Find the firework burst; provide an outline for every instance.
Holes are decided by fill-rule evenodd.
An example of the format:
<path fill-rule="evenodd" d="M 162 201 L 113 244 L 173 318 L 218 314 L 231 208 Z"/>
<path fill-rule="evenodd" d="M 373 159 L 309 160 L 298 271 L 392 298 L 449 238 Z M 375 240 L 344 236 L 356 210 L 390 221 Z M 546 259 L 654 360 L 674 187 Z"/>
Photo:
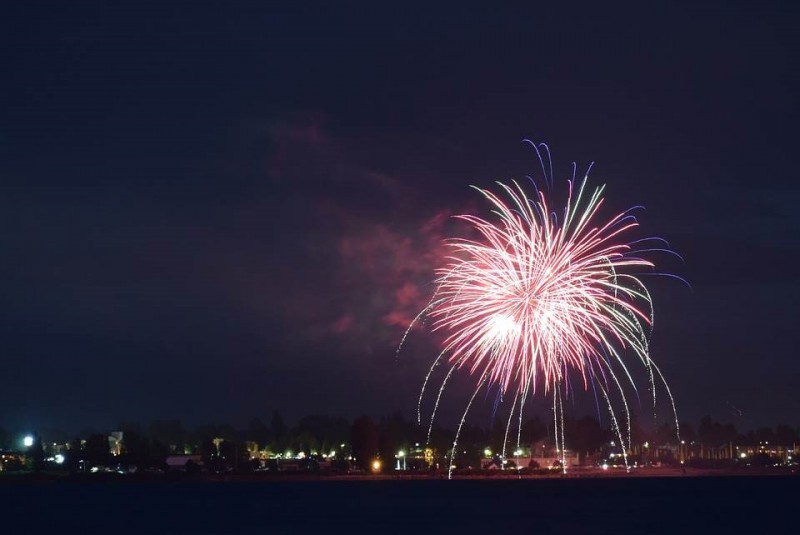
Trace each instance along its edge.
<path fill-rule="evenodd" d="M 433 330 L 444 333 L 443 348 L 425 379 L 418 405 L 418 417 L 421 421 L 422 400 L 433 370 L 442 363 L 450 366 L 436 396 L 430 421 L 432 425 L 446 383 L 455 370 L 466 369 L 477 378 L 477 385 L 462 417 L 453 444 L 453 454 L 468 411 L 481 388 L 495 388 L 501 396 L 513 397 L 506 430 L 506 441 L 516 413 L 518 449 L 524 403 L 538 392 L 552 398 L 556 450 L 564 451 L 563 401 L 576 380 L 586 391 L 591 384 L 604 398 L 624 455 L 630 444 L 630 418 L 623 383 L 637 389 L 626 362 L 637 359 L 647 371 L 655 406 L 655 377 L 663 383 L 677 421 L 674 401 L 660 371 L 649 355 L 648 340 L 653 321 L 651 296 L 639 276 L 655 267 L 642 253 L 670 250 L 653 244 L 664 240 L 628 240 L 638 223 L 631 210 L 601 220 L 604 187 L 588 188 L 588 171 L 581 180 L 569 179 L 565 204 L 558 211 L 549 199 L 553 186 L 549 152 L 546 145 L 530 143 L 540 158 L 545 189 L 538 189 L 531 178 L 530 196 L 519 182 L 498 183 L 498 193 L 475 187 L 492 206 L 491 220 L 473 215 L 456 216 L 474 229 L 476 239 L 451 239 L 449 264 L 437 271 L 436 290 L 430 304 L 417 318 L 429 317 Z M 622 415 L 614 407 L 614 399 L 621 400 Z"/>

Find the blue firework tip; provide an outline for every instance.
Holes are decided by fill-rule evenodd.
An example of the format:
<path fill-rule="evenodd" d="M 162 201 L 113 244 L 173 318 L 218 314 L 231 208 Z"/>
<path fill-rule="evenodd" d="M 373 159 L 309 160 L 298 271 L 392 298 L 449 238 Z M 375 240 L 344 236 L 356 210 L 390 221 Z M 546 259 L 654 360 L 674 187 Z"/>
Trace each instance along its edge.
<path fill-rule="evenodd" d="M 537 155 L 545 182 L 547 185 L 549 190 L 552 190 L 553 186 L 553 169 L 552 160 L 549 147 L 546 143 L 537 143 L 529 139 L 525 138 L 521 141 L 528 144 L 533 147 Z"/>
<path fill-rule="evenodd" d="M 691 284 L 684 278 L 674 274 L 661 272 L 652 272 L 648 273 L 645 272 L 638 275 L 642 276 L 661 276 L 675 279 L 681 282 L 686 285 L 689 289 L 693 291 Z"/>

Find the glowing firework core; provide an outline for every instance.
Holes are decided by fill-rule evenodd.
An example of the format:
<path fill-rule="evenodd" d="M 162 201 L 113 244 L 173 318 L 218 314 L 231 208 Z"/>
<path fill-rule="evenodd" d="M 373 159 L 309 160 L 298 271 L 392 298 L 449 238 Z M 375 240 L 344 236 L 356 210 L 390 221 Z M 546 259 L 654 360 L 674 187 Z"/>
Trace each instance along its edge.
<path fill-rule="evenodd" d="M 505 314 L 498 314 L 489 319 L 488 326 L 488 334 L 495 342 L 495 344 L 499 344 L 519 330 L 519 328 L 513 317 Z"/>

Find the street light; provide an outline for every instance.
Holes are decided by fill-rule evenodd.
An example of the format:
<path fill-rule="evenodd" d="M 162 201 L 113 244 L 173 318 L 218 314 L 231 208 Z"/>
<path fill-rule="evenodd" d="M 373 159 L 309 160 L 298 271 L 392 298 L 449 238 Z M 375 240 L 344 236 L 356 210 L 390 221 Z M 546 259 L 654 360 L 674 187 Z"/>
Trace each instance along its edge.
<path fill-rule="evenodd" d="M 402 458 L 402 470 L 406 471 L 406 453 L 404 450 L 400 450 L 399 452 L 398 450 L 398 458 Z"/>
<path fill-rule="evenodd" d="M 23 439 L 23 445 L 27 448 L 33 446 L 34 440 L 33 436 L 29 435 L 26 435 Z"/>

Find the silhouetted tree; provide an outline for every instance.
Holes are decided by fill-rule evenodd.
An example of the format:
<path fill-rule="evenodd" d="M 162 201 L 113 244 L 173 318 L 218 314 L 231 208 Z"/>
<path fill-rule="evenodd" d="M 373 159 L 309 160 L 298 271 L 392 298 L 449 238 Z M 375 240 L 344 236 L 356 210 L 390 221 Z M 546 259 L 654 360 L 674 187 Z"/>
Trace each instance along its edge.
<path fill-rule="evenodd" d="M 142 468 L 146 467 L 148 463 L 150 455 L 149 441 L 138 432 L 125 430 L 123 433 L 123 458 L 126 464 Z"/>
<path fill-rule="evenodd" d="M 281 448 L 282 442 L 287 439 L 288 426 L 286 424 L 278 411 L 274 411 L 272 415 L 270 427 L 273 440 L 277 442 Z"/>
<path fill-rule="evenodd" d="M 184 447 L 186 440 L 186 432 L 179 420 L 154 420 L 150 425 L 149 435 L 152 440 L 158 440 L 167 446 L 170 452 L 184 453 Z"/>
<path fill-rule="evenodd" d="M 461 468 L 469 467 L 476 468 L 480 468 L 481 460 L 485 447 L 491 447 L 491 432 L 478 426 L 465 424 L 462 428 L 453 458 L 454 464 Z M 454 431 L 447 429 L 439 429 L 437 438 L 441 443 L 436 449 L 442 455 L 449 455 L 452 449 L 454 436 Z M 499 442 L 502 443 L 502 437 Z"/>
<path fill-rule="evenodd" d="M 435 423 L 431 430 L 429 442 L 429 446 L 433 448 L 438 454 L 443 455 L 451 448 L 453 442 L 454 430 L 446 429 Z M 472 436 L 468 439 L 465 438 L 464 442 L 468 443 L 472 442 Z M 485 442 L 482 438 L 480 442 Z M 470 435 L 467 430 L 467 435 Z"/>
<path fill-rule="evenodd" d="M 212 424 L 203 424 L 205 425 L 198 426 L 195 430 L 194 435 L 198 443 L 201 444 L 206 441 L 210 441 L 217 437 L 216 426 Z"/>
<path fill-rule="evenodd" d="M 97 434 L 97 432 L 94 428 L 90 427 L 84 427 L 86 428 L 82 428 L 78 434 L 79 437 L 87 437 L 87 438 L 92 435 Z"/>
<path fill-rule="evenodd" d="M 216 446 L 211 439 L 206 439 L 201 442 L 199 446 L 199 452 L 203 461 L 206 466 L 211 466 L 218 453 Z"/>
<path fill-rule="evenodd" d="M 235 428 L 229 424 L 219 424 L 217 427 L 217 437 L 223 438 L 225 440 L 238 440 L 239 434 Z"/>
<path fill-rule="evenodd" d="M 673 425 L 669 423 L 664 423 L 658 427 L 655 433 L 654 441 L 659 445 L 673 444 L 677 443 L 677 434 Z"/>
<path fill-rule="evenodd" d="M 720 439 L 722 443 L 733 443 L 738 440 L 739 434 L 734 425 L 730 423 L 721 425 L 720 432 Z"/>
<path fill-rule="evenodd" d="M 289 443 L 289 447 L 294 451 L 301 451 L 305 452 L 318 451 L 319 447 L 319 443 L 314 435 L 307 431 L 303 431 L 294 433 Z"/>
<path fill-rule="evenodd" d="M 762 442 L 768 442 L 773 445 L 776 441 L 776 436 L 772 428 L 766 427 L 758 428 L 755 433 L 757 441 Z"/>
<path fill-rule="evenodd" d="M 499 452 L 503 450 L 504 444 L 504 440 L 506 437 L 506 429 L 508 421 L 508 417 L 504 418 L 499 415 L 496 415 L 493 421 L 491 430 L 489 444 L 493 451 Z M 514 435 L 513 435 L 510 430 L 508 434 L 512 442 L 516 442 Z"/>
<path fill-rule="evenodd" d="M 65 465 L 70 472 L 77 472 L 80 470 L 81 462 L 85 460 L 84 452 L 81 443 L 81 439 L 75 438 L 70 442 L 65 455 Z"/>
<path fill-rule="evenodd" d="M 776 440 L 779 445 L 786 447 L 792 446 L 799 442 L 797 430 L 785 424 L 782 424 L 777 426 L 775 434 Z"/>
<path fill-rule="evenodd" d="M 324 415 L 311 415 L 303 418 L 299 421 L 296 430 L 296 435 L 309 435 L 314 438 L 315 447 L 319 448 L 323 451 L 334 449 L 339 449 L 340 444 L 349 440 L 350 430 L 350 426 L 346 419 L 333 417 Z M 304 441 L 309 442 L 308 437 Z"/>
<path fill-rule="evenodd" d="M 261 449 L 262 448 L 266 447 L 270 440 L 270 430 L 263 421 L 256 417 L 252 419 L 249 423 L 246 434 L 246 439 L 257 443 Z"/>
<path fill-rule="evenodd" d="M 28 453 L 32 461 L 31 466 L 34 472 L 40 472 L 44 466 L 44 453 L 41 436 L 37 433 L 33 433 L 33 444 L 28 448 Z"/>
<path fill-rule="evenodd" d="M 139 423 L 135 422 L 129 422 L 123 421 L 117 425 L 116 429 L 125 432 L 123 433 L 132 432 L 137 434 L 140 436 L 146 436 L 145 430 Z"/>
<path fill-rule="evenodd" d="M 584 416 L 582 418 L 565 422 L 566 447 L 577 452 L 582 461 L 586 455 L 591 454 L 600 449 L 609 437 L 608 431 L 602 428 L 599 422 L 592 416 Z"/>
<path fill-rule="evenodd" d="M 547 438 L 548 432 L 547 426 L 543 423 L 539 417 L 534 418 L 526 421 L 523 426 L 521 436 L 522 434 L 521 441 L 526 444 L 532 444 L 543 439 Z"/>
<path fill-rule="evenodd" d="M 642 427 L 637 413 L 633 412 L 629 412 L 630 424 L 630 447 L 639 446 L 648 440 L 647 434 Z"/>
<path fill-rule="evenodd" d="M 399 411 L 386 418 L 382 419 L 379 431 L 379 453 L 382 458 L 387 460 L 392 459 L 401 448 L 408 448 L 410 439 L 414 436 L 414 425 L 406 421 Z"/>
<path fill-rule="evenodd" d="M 697 433 L 698 437 L 702 443 L 713 446 L 717 446 L 731 439 L 730 434 L 720 423 L 713 420 L 708 416 L 704 416 L 701 420 Z"/>
<path fill-rule="evenodd" d="M 378 453 L 378 440 L 377 429 L 372 419 L 368 416 L 362 416 L 353 423 L 351 434 L 351 440 L 353 452 L 356 459 L 356 464 L 364 470 L 369 470 L 371 461 Z"/>
<path fill-rule="evenodd" d="M 96 466 L 106 465 L 109 461 L 110 453 L 108 438 L 105 434 L 96 433 L 89 436 L 86 442 L 85 453 L 86 462 L 89 468 Z"/>
<path fill-rule="evenodd" d="M 150 454 L 148 464 L 149 466 L 164 469 L 166 466 L 166 459 L 170 452 L 169 447 L 159 440 L 152 440 L 150 444 Z"/>
<path fill-rule="evenodd" d="M 195 475 L 200 473 L 202 467 L 191 459 L 186 462 L 185 469 L 186 473 L 190 475 Z"/>
<path fill-rule="evenodd" d="M 223 440 L 219 445 L 219 461 L 223 468 L 233 468 L 236 461 L 236 445 L 233 441 L 227 440 Z"/>
<path fill-rule="evenodd" d="M 233 440 L 224 440 L 219 447 L 219 458 L 221 462 L 225 467 L 238 471 L 242 471 L 249 468 L 249 458 L 247 450 L 244 445 Z"/>

